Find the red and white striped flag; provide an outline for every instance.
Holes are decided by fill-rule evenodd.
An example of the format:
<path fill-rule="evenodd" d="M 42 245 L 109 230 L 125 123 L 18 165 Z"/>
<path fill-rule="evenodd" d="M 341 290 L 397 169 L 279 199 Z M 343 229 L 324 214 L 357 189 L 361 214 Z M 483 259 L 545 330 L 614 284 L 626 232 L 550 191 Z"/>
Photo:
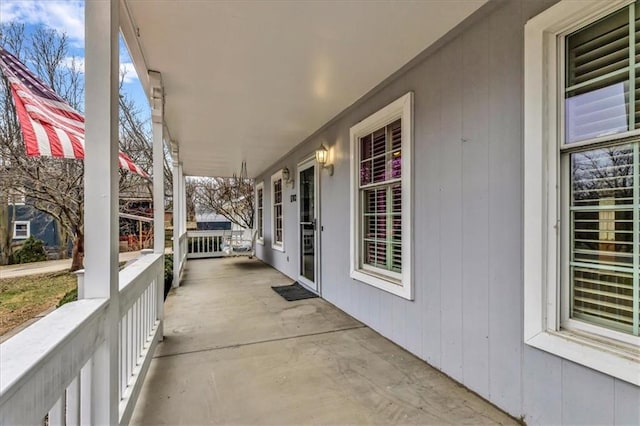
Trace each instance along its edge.
<path fill-rule="evenodd" d="M 85 154 L 84 145 L 84 116 L 76 111 L 49 87 L 32 73 L 12 54 L 0 46 L 0 68 L 9 82 L 11 91 L 22 132 L 27 156 L 34 157 L 41 156 L 61 158 L 84 159 Z M 149 176 L 123 152 L 119 152 L 119 163 L 120 167 L 145 177 Z"/>

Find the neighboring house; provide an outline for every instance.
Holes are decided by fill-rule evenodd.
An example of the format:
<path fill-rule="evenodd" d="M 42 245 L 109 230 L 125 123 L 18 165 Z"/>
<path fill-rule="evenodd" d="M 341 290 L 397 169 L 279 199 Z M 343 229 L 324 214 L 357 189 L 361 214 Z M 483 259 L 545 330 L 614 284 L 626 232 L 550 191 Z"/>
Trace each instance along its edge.
<path fill-rule="evenodd" d="M 196 226 L 197 230 L 236 230 L 241 229 L 237 224 L 233 223 L 223 216 L 218 214 L 212 213 L 196 213 Z"/>
<path fill-rule="evenodd" d="M 138 250 L 151 247 L 153 239 L 153 202 L 151 198 L 141 197 L 127 197 L 122 195 L 119 199 L 119 239 L 121 251 L 134 250 Z"/>
<path fill-rule="evenodd" d="M 12 242 L 18 243 L 32 236 L 36 239 L 43 241 L 45 247 L 49 249 L 56 249 L 60 246 L 56 221 L 48 214 L 40 211 L 27 204 L 21 203 L 8 205 L 8 218 L 10 229 L 12 233 Z"/>

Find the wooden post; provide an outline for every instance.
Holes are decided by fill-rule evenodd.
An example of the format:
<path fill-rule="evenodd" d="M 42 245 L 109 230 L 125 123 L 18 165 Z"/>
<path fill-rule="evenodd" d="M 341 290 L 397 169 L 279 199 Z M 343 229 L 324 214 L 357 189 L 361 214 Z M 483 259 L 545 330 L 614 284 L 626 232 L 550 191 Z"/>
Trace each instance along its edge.
<path fill-rule="evenodd" d="M 119 1 L 109 1 L 90 1 L 85 3 L 85 114 L 86 150 L 85 165 L 85 298 L 110 298 L 106 319 L 104 342 L 97 349 L 92 362 L 90 393 L 92 424 L 119 424 L 118 403 L 118 334 L 119 312 L 118 269 L 118 135 L 119 55 Z"/>

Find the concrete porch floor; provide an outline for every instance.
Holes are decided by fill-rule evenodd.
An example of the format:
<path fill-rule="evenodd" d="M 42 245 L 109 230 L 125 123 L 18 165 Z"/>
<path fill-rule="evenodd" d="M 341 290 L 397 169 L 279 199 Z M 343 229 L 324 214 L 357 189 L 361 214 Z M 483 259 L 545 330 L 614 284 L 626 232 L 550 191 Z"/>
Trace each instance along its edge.
<path fill-rule="evenodd" d="M 241 258 L 188 261 L 182 286 L 171 293 L 165 304 L 165 341 L 158 346 L 132 420 L 132 424 L 183 424 L 193 425 L 216 424 L 386 424 L 517 424 L 513 419 L 423 362 L 320 298 L 287 302 L 269 287 L 290 284 L 291 280 L 260 261 Z"/>

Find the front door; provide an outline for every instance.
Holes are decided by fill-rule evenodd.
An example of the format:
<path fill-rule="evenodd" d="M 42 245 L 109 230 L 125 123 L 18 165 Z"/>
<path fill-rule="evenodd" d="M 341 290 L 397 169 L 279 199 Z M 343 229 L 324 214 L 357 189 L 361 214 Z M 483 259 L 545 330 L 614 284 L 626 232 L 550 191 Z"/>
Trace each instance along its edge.
<path fill-rule="evenodd" d="M 315 159 L 299 164 L 298 171 L 298 183 L 299 227 L 299 281 L 304 285 L 316 292 L 319 292 L 318 284 L 317 233 L 317 181 Z"/>

